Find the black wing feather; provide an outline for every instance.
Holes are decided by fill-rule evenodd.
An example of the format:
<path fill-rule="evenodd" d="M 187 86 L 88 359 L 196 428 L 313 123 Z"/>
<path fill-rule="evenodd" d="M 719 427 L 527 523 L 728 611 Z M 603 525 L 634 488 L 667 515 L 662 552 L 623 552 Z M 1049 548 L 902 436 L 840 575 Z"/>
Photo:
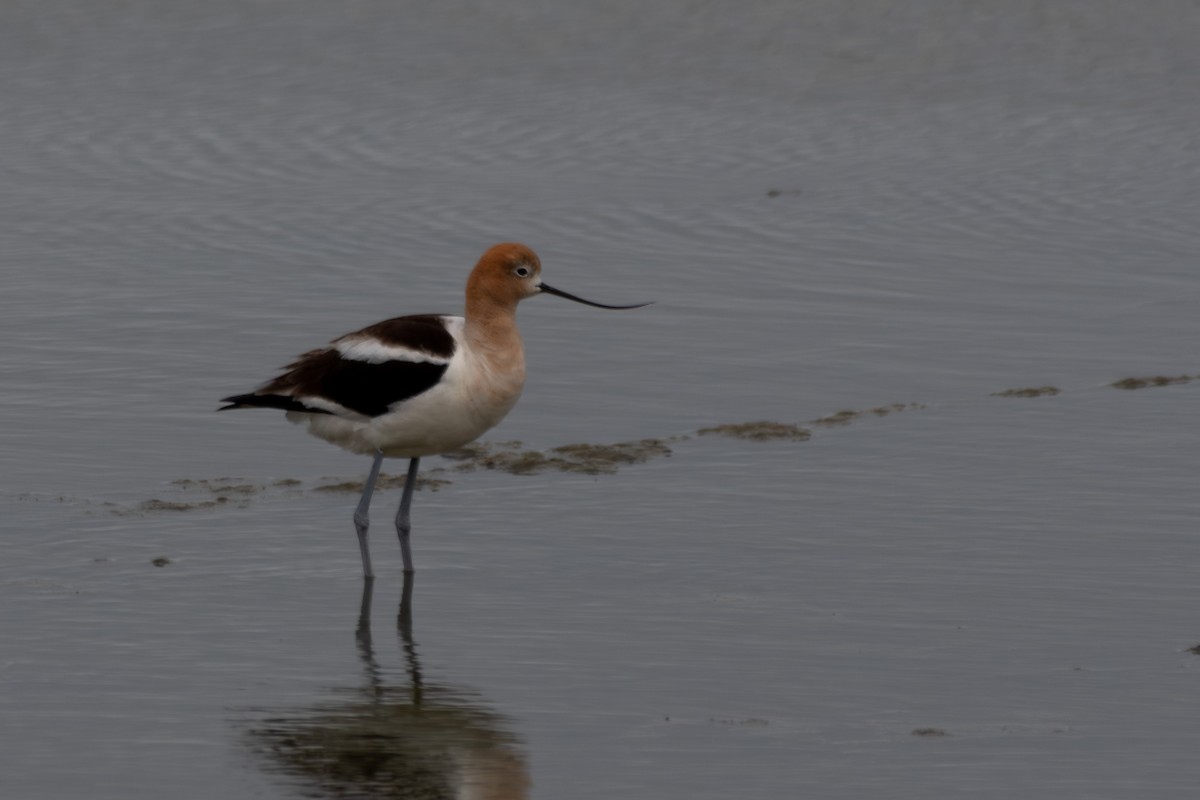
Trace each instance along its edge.
<path fill-rule="evenodd" d="M 344 358 L 335 348 L 309 351 L 287 367 L 285 372 L 253 393 L 224 398 L 225 405 L 217 410 L 253 407 L 262 407 L 311 413 L 332 413 L 305 405 L 298 397 L 320 397 L 369 417 L 381 416 L 394 404 L 423 393 L 438 383 L 447 369 L 447 364 L 396 360 L 373 363 Z M 342 338 L 369 335 L 386 343 L 406 346 L 440 359 L 447 359 L 454 353 L 455 343 L 438 316 L 422 315 L 387 320 Z"/>
<path fill-rule="evenodd" d="M 311 413 L 332 413 L 327 411 L 308 407 L 291 397 L 285 395 L 263 394 L 256 394 L 250 393 L 222 398 L 221 402 L 229 404 L 217 408 L 218 411 L 243 408 L 252 408 L 256 407 L 280 409 L 287 411 L 301 411 Z"/>

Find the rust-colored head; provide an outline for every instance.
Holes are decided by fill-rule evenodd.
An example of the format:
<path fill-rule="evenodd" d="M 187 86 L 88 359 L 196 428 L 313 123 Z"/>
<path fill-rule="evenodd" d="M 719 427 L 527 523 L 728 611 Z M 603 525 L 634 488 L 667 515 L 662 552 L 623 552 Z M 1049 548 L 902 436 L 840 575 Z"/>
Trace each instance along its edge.
<path fill-rule="evenodd" d="M 539 293 L 541 265 L 537 255 L 527 246 L 517 243 L 501 243 L 491 247 L 484 253 L 471 273 L 467 285 L 467 306 L 481 302 L 508 308 L 514 306 L 521 300 Z"/>
<path fill-rule="evenodd" d="M 549 286 L 541 280 L 541 266 L 539 258 L 529 247 L 518 243 L 501 243 L 491 247 L 482 256 L 469 277 L 467 285 L 467 302 L 468 316 L 498 309 L 512 313 L 519 301 L 543 292 L 595 307 L 610 309 L 629 309 L 643 307 L 649 303 L 617 306 L 597 303 Z"/>

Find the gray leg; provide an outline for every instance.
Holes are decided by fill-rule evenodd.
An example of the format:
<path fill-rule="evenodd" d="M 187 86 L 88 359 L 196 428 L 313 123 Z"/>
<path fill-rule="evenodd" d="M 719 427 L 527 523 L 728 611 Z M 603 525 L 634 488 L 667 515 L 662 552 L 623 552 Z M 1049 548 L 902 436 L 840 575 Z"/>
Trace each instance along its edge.
<path fill-rule="evenodd" d="M 365 578 L 373 577 L 369 551 L 368 536 L 369 518 L 368 514 L 370 502 L 377 480 L 383 459 L 383 451 L 376 451 L 370 472 L 365 482 L 363 493 L 353 516 L 355 526 L 359 542 Z"/>
<path fill-rule="evenodd" d="M 405 574 L 414 572 L 409 540 L 409 536 L 411 528 L 409 511 L 418 471 L 419 458 L 412 458 L 409 467 L 400 505 L 395 522 L 401 548 Z"/>

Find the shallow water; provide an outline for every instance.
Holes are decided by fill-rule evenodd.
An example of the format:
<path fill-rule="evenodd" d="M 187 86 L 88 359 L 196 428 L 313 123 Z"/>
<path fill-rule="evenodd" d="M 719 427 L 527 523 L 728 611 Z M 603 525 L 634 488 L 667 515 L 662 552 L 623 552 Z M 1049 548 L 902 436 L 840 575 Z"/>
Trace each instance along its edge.
<path fill-rule="evenodd" d="M 691 4 L 363 3 L 11 3 L 0 12 L 0 181 L 1 351 L 0 489 L 6 545 L 0 580 L 0 797 L 193 797 L 889 797 L 952 792 L 989 796 L 1169 797 L 1195 786 L 1196 683 L 1200 675 L 1195 481 L 1199 251 L 1197 32 L 1192 4 L 1010 3 L 1000 12 L 950 3 L 753 2 L 736 12 Z M 398 491 L 376 496 L 371 637 L 361 623 L 362 585 L 350 514 L 366 463 L 305 436 L 271 413 L 212 414 L 217 398 L 252 387 L 295 354 L 368 322 L 405 312 L 458 310 L 464 274 L 487 244 L 512 238 L 536 247 L 552 284 L 603 302 L 659 302 L 621 315 L 539 298 L 520 309 L 531 372 L 524 399 L 488 440 L 493 465 L 431 458 L 414 509 L 417 573 L 407 625 L 397 628 L 401 565 L 388 528 Z M 720 430 L 762 420 L 791 438 L 741 439 Z M 1158 376 L 1194 378 L 1128 391 L 1112 382 Z M 1030 397 L 995 394 L 1048 386 L 1061 390 Z M 615 452 L 554 448 L 631 443 Z"/>

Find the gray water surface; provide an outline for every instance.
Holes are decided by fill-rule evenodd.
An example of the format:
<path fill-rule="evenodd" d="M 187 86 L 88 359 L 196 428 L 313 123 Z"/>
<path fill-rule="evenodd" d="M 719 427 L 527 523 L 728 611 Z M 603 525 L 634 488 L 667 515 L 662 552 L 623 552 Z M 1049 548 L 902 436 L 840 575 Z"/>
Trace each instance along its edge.
<path fill-rule="evenodd" d="M 692 3 L 92 2 L 56 0 L 0 8 L 0 377 L 0 484 L 5 552 L 0 567 L 0 798 L 418 797 L 563 798 L 1180 797 L 1198 783 L 1200 644 L 1196 478 L 1200 251 L 1200 17 L 1192 2 L 804 2 Z M 458 312 L 465 274 L 490 243 L 523 240 L 541 254 L 548 283 L 605 303 L 658 302 L 620 315 L 540 297 L 520 308 L 530 373 L 522 403 L 485 439 L 494 454 L 637 442 L 642 463 L 586 463 L 519 474 L 434 457 L 414 505 L 416 581 L 403 608 L 399 555 L 388 530 L 398 491 L 376 495 L 373 535 L 377 573 L 368 620 L 350 516 L 367 462 L 307 437 L 272 413 L 213 414 L 218 398 L 252 388 L 295 355 L 372 321 L 410 312 Z M 719 430 L 757 420 L 797 427 L 793 438 L 750 441 Z M 1114 388 L 1126 377 L 1169 379 Z"/>

